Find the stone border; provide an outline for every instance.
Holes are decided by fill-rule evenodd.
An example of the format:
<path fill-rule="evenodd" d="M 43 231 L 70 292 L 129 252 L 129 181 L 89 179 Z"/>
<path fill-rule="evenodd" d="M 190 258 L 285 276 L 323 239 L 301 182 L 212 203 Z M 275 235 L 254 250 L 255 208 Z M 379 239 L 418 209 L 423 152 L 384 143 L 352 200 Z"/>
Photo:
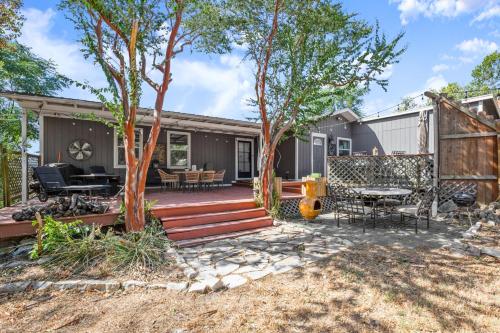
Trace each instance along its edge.
<path fill-rule="evenodd" d="M 466 255 L 478 257 L 484 254 L 500 259 L 500 250 L 488 247 L 479 247 L 463 243 L 464 240 L 472 239 L 478 233 L 482 226 L 482 222 L 478 221 L 473 225 L 466 231 L 462 233 L 462 239 L 455 240 L 451 245 L 446 245 L 442 247 L 452 252 L 459 255 Z"/>
<path fill-rule="evenodd" d="M 188 282 L 149 283 L 142 281 L 132 280 L 121 282 L 114 280 L 62 280 L 57 282 L 49 281 L 22 281 L 0 284 L 0 294 L 9 294 L 33 290 L 46 290 L 55 291 L 70 290 L 89 291 L 91 290 L 109 292 L 120 290 L 127 290 L 136 288 L 159 289 L 165 289 L 177 291 L 182 291 L 186 290 L 188 286 Z"/>

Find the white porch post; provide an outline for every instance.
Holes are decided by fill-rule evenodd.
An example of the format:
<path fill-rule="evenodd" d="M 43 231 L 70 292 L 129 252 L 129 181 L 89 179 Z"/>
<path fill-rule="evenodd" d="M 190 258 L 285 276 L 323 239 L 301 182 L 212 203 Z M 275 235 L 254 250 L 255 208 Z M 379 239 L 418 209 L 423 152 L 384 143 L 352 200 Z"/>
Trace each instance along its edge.
<path fill-rule="evenodd" d="M 28 199 L 28 171 L 27 148 L 27 110 L 24 108 L 22 108 L 21 129 L 21 156 L 22 170 L 21 174 L 22 178 L 22 189 L 21 196 L 23 204 L 26 204 Z"/>

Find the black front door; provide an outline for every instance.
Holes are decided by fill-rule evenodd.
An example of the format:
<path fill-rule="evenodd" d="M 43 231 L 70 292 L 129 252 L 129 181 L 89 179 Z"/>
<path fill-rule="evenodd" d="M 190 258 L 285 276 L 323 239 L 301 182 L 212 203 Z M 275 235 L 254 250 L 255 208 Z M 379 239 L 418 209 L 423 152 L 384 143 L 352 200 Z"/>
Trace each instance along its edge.
<path fill-rule="evenodd" d="M 241 141 L 237 140 L 237 176 L 239 179 L 252 178 L 252 143 L 249 141 Z"/>

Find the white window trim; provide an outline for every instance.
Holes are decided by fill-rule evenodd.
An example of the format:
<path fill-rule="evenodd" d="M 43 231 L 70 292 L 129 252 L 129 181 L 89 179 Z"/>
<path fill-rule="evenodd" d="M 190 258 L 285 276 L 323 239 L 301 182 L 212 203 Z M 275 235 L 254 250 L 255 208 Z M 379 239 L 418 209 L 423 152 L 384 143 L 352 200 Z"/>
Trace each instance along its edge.
<path fill-rule="evenodd" d="M 353 155 L 352 154 L 352 139 L 350 138 L 337 137 L 337 156 L 341 156 L 339 154 L 340 151 L 339 146 L 339 141 L 341 140 L 348 141 L 350 142 L 349 149 L 349 156 Z"/>
<path fill-rule="evenodd" d="M 186 169 L 190 169 L 191 167 L 191 133 L 187 132 L 177 131 L 167 131 L 167 168 L 172 169 L 177 169 L 181 170 Z M 188 141 L 187 162 L 187 167 L 185 166 L 173 166 L 171 165 L 171 161 L 170 138 L 170 134 L 187 135 Z"/>
<path fill-rule="evenodd" d="M 116 129 L 114 129 L 113 132 L 114 139 L 113 143 L 114 163 L 114 168 L 118 169 L 121 168 L 126 168 L 126 165 L 122 165 L 118 164 L 118 133 Z M 143 129 L 141 128 L 135 128 L 135 130 L 140 132 L 139 145 L 139 158 L 143 157 L 142 156 L 143 150 Z"/>
<path fill-rule="evenodd" d="M 310 170 L 310 174 L 313 173 L 313 166 L 314 161 L 313 158 L 314 151 L 313 146 L 314 142 L 313 142 L 315 137 L 319 137 L 324 139 L 324 160 L 323 173 L 323 177 L 327 177 L 327 135 L 322 133 L 311 132 L 310 145 L 310 157 L 311 161 Z"/>
<path fill-rule="evenodd" d="M 235 140 L 235 179 L 238 180 L 253 179 L 254 175 L 254 160 L 255 162 L 254 153 L 254 141 L 252 138 L 248 138 L 236 137 Z M 238 142 L 240 141 L 251 142 L 251 177 L 249 178 L 239 178 L 238 175 Z"/>

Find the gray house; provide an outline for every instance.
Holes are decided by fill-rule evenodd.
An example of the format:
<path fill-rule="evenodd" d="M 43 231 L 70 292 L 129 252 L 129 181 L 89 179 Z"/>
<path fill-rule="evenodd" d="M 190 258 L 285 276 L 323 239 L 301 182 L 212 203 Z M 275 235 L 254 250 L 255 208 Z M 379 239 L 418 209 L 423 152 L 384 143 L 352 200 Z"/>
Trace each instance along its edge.
<path fill-rule="evenodd" d="M 260 125 L 252 122 L 174 112 L 162 112 L 161 131 L 152 160 L 158 167 L 168 170 L 183 170 L 192 167 L 216 170 L 225 170 L 225 184 L 241 179 L 250 179 L 257 174 L 258 138 L 260 131 Z M 83 120 L 90 114 L 112 122 L 113 119 L 109 111 L 105 111 L 101 103 L 65 98 L 30 95 L 13 93 L 2 93 L 0 96 L 15 100 L 22 108 L 32 110 L 38 114 L 40 127 L 39 139 L 41 163 L 70 163 L 88 173 L 90 166 L 103 166 L 107 172 L 121 175 L 123 182 L 125 171 L 125 158 L 123 142 L 115 130 L 101 121 Z M 143 108 L 139 113 L 136 134 L 136 147 L 138 155 L 142 154 L 143 143 L 147 138 L 153 118 Z M 148 176 L 148 185 L 159 185 L 159 176 L 152 164 Z"/>
<path fill-rule="evenodd" d="M 310 128 L 310 133 L 304 138 L 289 138 L 279 145 L 275 160 L 276 174 L 285 179 L 298 179 L 311 173 L 327 174 L 327 157 L 357 154 L 370 154 L 375 146 L 380 155 L 399 153 L 414 154 L 418 153 L 417 134 L 420 113 L 424 111 L 426 115 L 425 125 L 428 129 L 429 152 L 433 152 L 432 106 L 382 116 L 360 117 L 348 109 L 339 110 L 327 119 Z M 159 185 L 159 178 L 155 167 L 170 170 L 194 168 L 226 170 L 225 184 L 257 176 L 258 164 L 260 124 L 252 122 L 174 112 L 163 112 L 160 135 L 148 176 L 148 185 Z M 114 129 L 99 121 L 86 120 L 90 114 L 112 122 L 114 118 L 103 108 L 102 103 L 65 98 L 0 92 L 0 96 L 16 101 L 22 108 L 32 110 L 38 114 L 40 127 L 40 152 L 42 164 L 61 162 L 70 163 L 88 172 L 91 166 L 103 166 L 107 172 L 121 175 L 124 181 L 125 167 L 123 142 Z M 467 99 L 461 102 L 470 109 L 493 119 L 499 119 L 499 109 L 496 97 L 491 94 Z M 146 110 L 141 109 L 138 116 L 136 149 L 138 154 L 142 153 L 143 142 L 147 136 L 153 119 Z"/>
<path fill-rule="evenodd" d="M 429 134 L 428 141 L 429 153 L 433 153 L 434 149 L 432 106 L 426 106 L 403 112 L 399 112 L 381 116 L 359 117 L 348 109 L 339 111 L 310 129 L 310 135 L 304 139 L 289 138 L 279 146 L 275 163 L 276 174 L 286 179 L 298 179 L 311 173 L 320 173 L 325 176 L 327 172 L 326 161 L 326 156 L 338 156 L 355 154 L 370 155 L 375 146 L 379 155 L 402 154 L 418 154 L 418 128 L 420 112 L 424 111 L 426 115 L 425 122 Z M 496 96 L 490 94 L 462 100 L 462 104 L 468 107 L 472 112 L 480 113 L 491 119 L 500 119 L 500 107 Z"/>

